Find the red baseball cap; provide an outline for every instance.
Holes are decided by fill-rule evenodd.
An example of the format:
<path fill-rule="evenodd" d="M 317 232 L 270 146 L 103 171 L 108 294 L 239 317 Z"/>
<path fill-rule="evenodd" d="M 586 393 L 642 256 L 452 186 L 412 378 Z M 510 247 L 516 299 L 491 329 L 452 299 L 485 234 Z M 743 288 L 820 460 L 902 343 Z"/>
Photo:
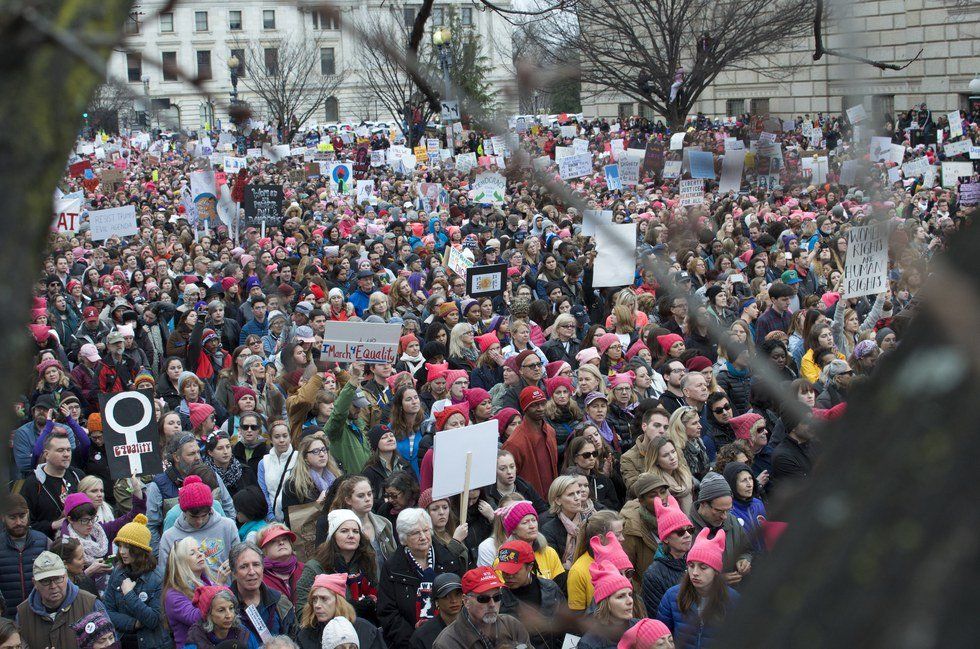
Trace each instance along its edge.
<path fill-rule="evenodd" d="M 90 306 L 84 308 L 82 313 L 84 321 L 92 321 L 97 320 L 99 316 L 98 311 L 95 307 Z"/>
<path fill-rule="evenodd" d="M 463 575 L 462 582 L 462 589 L 464 594 L 477 593 L 477 594 L 496 589 L 502 588 L 504 585 L 493 570 L 487 566 L 482 566 L 468 571 Z"/>
<path fill-rule="evenodd" d="M 519 399 L 522 412 L 526 410 L 532 404 L 546 401 L 547 399 L 543 391 L 536 386 L 527 386 L 521 391 Z"/>
<path fill-rule="evenodd" d="M 497 563 L 496 568 L 501 572 L 507 574 L 513 574 L 517 572 L 525 565 L 533 562 L 535 559 L 532 547 L 527 542 L 519 540 L 513 540 L 505 543 L 499 548 L 497 555 Z"/>

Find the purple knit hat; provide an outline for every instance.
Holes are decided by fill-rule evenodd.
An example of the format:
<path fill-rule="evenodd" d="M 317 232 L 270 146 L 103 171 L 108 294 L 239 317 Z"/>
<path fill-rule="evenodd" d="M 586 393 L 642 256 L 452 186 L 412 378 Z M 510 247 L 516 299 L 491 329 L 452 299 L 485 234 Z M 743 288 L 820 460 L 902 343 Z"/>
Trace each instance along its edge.
<path fill-rule="evenodd" d="M 108 617 L 102 612 L 96 611 L 85 616 L 71 626 L 77 636 L 77 646 L 81 649 L 89 649 L 95 646 L 96 642 L 108 633 L 114 633 L 114 626 Z"/>

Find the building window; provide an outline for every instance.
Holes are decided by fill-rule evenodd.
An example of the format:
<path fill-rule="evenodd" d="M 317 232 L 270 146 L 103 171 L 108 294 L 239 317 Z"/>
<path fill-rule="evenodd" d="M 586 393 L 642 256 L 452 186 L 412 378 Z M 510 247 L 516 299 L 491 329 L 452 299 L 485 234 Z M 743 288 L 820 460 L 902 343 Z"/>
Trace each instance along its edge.
<path fill-rule="evenodd" d="M 127 77 L 129 82 L 140 82 L 142 78 L 142 66 L 141 55 L 137 53 L 127 53 Z"/>
<path fill-rule="evenodd" d="M 337 19 L 335 15 L 315 10 L 311 12 L 313 24 L 313 28 L 319 30 L 335 30 L 339 28 Z"/>
<path fill-rule="evenodd" d="M 883 119 L 894 120 L 894 95 L 876 95 L 871 98 L 872 115 L 877 119 L 879 118 Z"/>
<path fill-rule="evenodd" d="M 229 10 L 229 31 L 241 31 L 243 28 L 242 10 Z"/>
<path fill-rule="evenodd" d="M 124 27 L 124 33 L 128 35 L 138 35 L 140 32 L 140 27 L 139 16 L 135 13 L 130 13 L 126 21 Z"/>
<path fill-rule="evenodd" d="M 403 7 L 402 10 L 403 18 L 403 22 L 404 26 L 409 28 L 413 27 L 417 13 L 417 9 L 413 7 Z"/>
<path fill-rule="evenodd" d="M 463 26 L 473 26 L 473 10 L 470 6 L 461 8 L 460 21 Z"/>
<path fill-rule="evenodd" d="M 160 32 L 163 33 L 174 33 L 174 19 L 173 12 L 165 12 L 160 14 L 159 18 Z"/>
<path fill-rule="evenodd" d="M 431 17 L 433 26 L 443 26 L 445 23 L 445 9 L 441 7 L 437 7 L 432 9 Z"/>
<path fill-rule="evenodd" d="M 336 74 L 335 49 L 331 47 L 332 48 L 321 48 L 320 53 L 320 60 L 321 74 L 326 75 L 332 75 Z"/>
<path fill-rule="evenodd" d="M 766 115 L 770 113 L 769 104 L 769 98 L 757 98 L 750 100 L 750 113 L 753 115 Z"/>
<path fill-rule="evenodd" d="M 238 59 L 239 63 L 237 67 L 237 76 L 240 78 L 245 78 L 246 74 L 246 64 L 245 49 L 230 49 L 230 54 Z"/>
<path fill-rule="evenodd" d="M 161 63 L 163 79 L 165 81 L 174 81 L 178 80 L 177 61 L 177 53 L 173 51 L 162 52 L 162 58 Z"/>
<path fill-rule="evenodd" d="M 335 122 L 339 121 L 339 104 L 337 98 L 331 96 L 325 100 L 324 104 L 325 110 L 325 120 L 329 122 Z"/>
<path fill-rule="evenodd" d="M 195 11 L 195 31 L 201 32 L 208 31 L 208 11 Z"/>
<path fill-rule="evenodd" d="M 623 122 L 627 121 L 630 117 L 634 115 L 634 103 L 619 103 L 617 107 L 617 114 L 620 121 Z"/>
<path fill-rule="evenodd" d="M 270 30 L 276 29 L 276 19 L 275 10 L 263 10 L 263 29 Z"/>
<path fill-rule="evenodd" d="M 726 116 L 738 116 L 745 113 L 745 99 L 730 99 L 726 101 Z"/>
<path fill-rule="evenodd" d="M 264 59 L 266 72 L 267 76 L 274 76 L 278 74 L 278 48 L 264 48 Z"/>
<path fill-rule="evenodd" d="M 197 75 L 199 80 L 208 80 L 212 79 L 211 52 L 206 50 L 196 51 L 197 67 Z"/>

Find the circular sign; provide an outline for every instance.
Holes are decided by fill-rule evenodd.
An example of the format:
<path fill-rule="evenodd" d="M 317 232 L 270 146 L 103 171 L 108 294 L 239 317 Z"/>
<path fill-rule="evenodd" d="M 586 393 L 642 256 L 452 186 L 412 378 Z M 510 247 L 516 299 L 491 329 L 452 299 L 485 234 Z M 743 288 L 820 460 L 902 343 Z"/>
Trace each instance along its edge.
<path fill-rule="evenodd" d="M 117 393 L 107 400 L 105 407 L 105 415 L 106 423 L 115 432 L 125 435 L 143 430 L 153 417 L 153 402 L 142 392 L 131 391 Z M 136 416 L 136 423 L 120 423 L 115 409 L 120 408 L 122 401 L 133 400 L 137 402 L 142 409 L 142 414 Z"/>
<path fill-rule="evenodd" d="M 336 165 L 332 170 L 331 174 L 334 181 L 338 183 L 343 182 L 347 182 L 349 179 L 349 173 L 348 168 L 344 165 Z"/>

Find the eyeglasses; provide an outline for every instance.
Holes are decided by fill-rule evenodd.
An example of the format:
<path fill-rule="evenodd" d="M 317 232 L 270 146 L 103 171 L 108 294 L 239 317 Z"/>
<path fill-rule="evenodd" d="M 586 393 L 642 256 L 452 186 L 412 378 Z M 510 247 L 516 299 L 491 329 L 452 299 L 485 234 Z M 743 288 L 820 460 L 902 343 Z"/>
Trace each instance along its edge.
<path fill-rule="evenodd" d="M 578 457 L 581 457 L 587 459 L 592 459 L 597 457 L 599 453 L 592 451 L 594 452 L 583 452 L 578 454 Z"/>
<path fill-rule="evenodd" d="M 731 408 L 730 404 L 724 404 L 724 405 L 713 408 L 712 411 L 716 414 L 720 414 L 726 411 L 731 410 Z"/>
<path fill-rule="evenodd" d="M 241 424 L 240 423 L 239 428 L 245 430 L 257 430 L 260 428 L 259 425 L 255 424 Z"/>
<path fill-rule="evenodd" d="M 475 596 L 476 601 L 481 604 L 486 604 L 491 602 L 498 603 L 502 600 L 502 595 L 498 593 L 499 594 L 493 595 L 479 595 Z"/>
<path fill-rule="evenodd" d="M 329 449 L 325 447 L 320 447 L 320 448 L 308 450 L 306 453 L 308 455 L 312 454 L 315 455 L 324 455 L 328 453 Z"/>
<path fill-rule="evenodd" d="M 539 369 L 543 367 L 543 363 L 541 362 L 535 362 L 537 363 L 526 364 L 521 366 L 523 370 L 524 369 Z"/>
<path fill-rule="evenodd" d="M 686 528 L 682 528 L 674 531 L 674 533 L 681 537 L 687 536 L 693 534 L 693 528 L 690 527 Z"/>
<path fill-rule="evenodd" d="M 79 519 L 72 519 L 77 523 L 84 525 L 89 525 L 95 522 L 95 518 L 91 516 Z"/>
<path fill-rule="evenodd" d="M 397 500 L 402 496 L 401 492 L 385 492 L 383 496 L 385 500 Z"/>

